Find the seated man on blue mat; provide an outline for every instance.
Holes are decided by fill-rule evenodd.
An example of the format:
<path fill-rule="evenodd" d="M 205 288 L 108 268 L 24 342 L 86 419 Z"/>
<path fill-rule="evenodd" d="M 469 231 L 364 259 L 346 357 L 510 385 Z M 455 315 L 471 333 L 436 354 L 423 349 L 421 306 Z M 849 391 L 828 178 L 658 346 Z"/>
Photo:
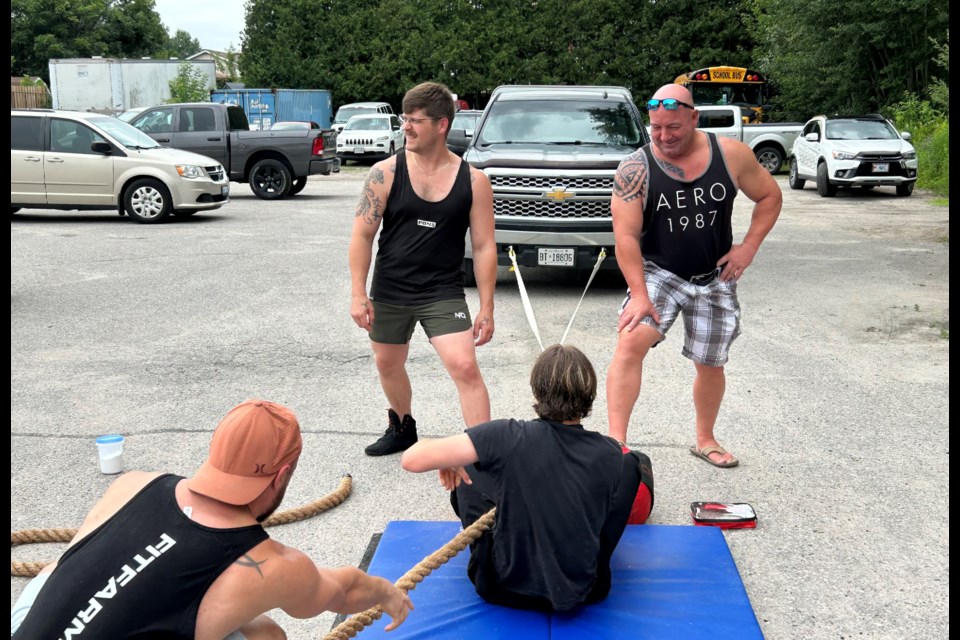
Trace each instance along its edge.
<path fill-rule="evenodd" d="M 495 506 L 497 511 L 494 529 L 471 545 L 468 574 L 480 597 L 491 603 L 515 608 L 564 611 L 581 604 L 601 601 L 610 593 L 610 558 L 627 524 L 645 523 L 653 504 L 653 478 L 649 456 L 622 447 L 610 437 L 585 429 L 580 423 L 591 411 L 598 383 L 593 366 L 583 353 L 572 346 L 552 345 L 536 359 L 530 378 L 538 420 L 500 419 L 476 425 L 462 434 L 435 440 L 421 440 L 403 453 L 401 464 L 405 470 L 417 472 L 440 470 L 441 483 L 450 491 L 454 510 L 465 528 Z"/>

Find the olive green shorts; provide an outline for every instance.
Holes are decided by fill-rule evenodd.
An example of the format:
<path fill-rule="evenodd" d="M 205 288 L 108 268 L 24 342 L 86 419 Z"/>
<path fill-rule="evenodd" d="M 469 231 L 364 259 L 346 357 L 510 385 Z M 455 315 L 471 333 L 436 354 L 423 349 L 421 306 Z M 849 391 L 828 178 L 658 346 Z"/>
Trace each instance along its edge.
<path fill-rule="evenodd" d="M 373 300 L 374 320 L 369 336 L 372 341 L 385 344 L 407 344 L 413 335 L 417 322 L 421 324 L 428 338 L 465 331 L 472 328 L 472 321 L 466 301 L 462 299 L 454 299 L 413 306 L 402 306 L 379 302 Z"/>

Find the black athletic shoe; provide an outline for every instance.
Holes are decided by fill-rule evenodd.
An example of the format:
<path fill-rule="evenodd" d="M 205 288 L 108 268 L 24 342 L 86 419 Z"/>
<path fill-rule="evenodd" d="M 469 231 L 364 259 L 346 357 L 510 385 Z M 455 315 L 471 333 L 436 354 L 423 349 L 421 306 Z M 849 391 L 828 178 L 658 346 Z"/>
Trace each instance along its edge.
<path fill-rule="evenodd" d="M 380 456 L 387 455 L 405 450 L 417 442 L 416 421 L 409 415 L 405 415 L 402 421 L 394 410 L 388 408 L 388 426 L 384 434 L 375 442 L 365 448 L 365 453 L 370 456 Z"/>

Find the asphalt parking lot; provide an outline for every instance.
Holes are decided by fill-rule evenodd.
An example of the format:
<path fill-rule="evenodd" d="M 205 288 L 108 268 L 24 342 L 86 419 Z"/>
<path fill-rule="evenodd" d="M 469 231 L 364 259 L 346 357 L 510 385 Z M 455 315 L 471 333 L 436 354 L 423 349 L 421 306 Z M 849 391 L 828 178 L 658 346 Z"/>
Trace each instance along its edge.
<path fill-rule="evenodd" d="M 283 507 L 299 506 L 331 492 L 344 472 L 353 474 L 354 492 L 345 503 L 312 519 L 269 529 L 273 538 L 302 549 L 322 565 L 358 565 L 369 542 L 391 520 L 454 520 L 434 475 L 402 472 L 397 457 L 367 458 L 362 449 L 384 431 L 386 408 L 365 334 L 350 319 L 347 244 L 365 169 L 349 166 L 339 176 L 314 176 L 300 196 L 274 203 L 256 199 L 247 186 L 234 184 L 228 207 L 161 225 L 138 225 L 113 213 L 23 211 L 11 218 L 11 529 L 76 526 L 112 479 L 100 473 L 94 439 L 109 432 L 126 435 L 125 467 L 190 474 L 203 460 L 211 432 L 226 411 L 249 396 L 285 403 L 299 415 L 306 447 Z M 692 368 L 680 355 L 679 333 L 651 352 L 628 440 L 653 458 L 657 492 L 652 524 L 691 524 L 689 502 L 707 500 L 751 502 L 758 513 L 758 529 L 724 532 L 763 632 L 770 639 L 947 638 L 949 634 L 949 408 L 949 210 L 922 192 L 898 199 L 890 187 L 820 198 L 812 186 L 793 192 L 780 175 L 785 202 L 780 220 L 739 285 L 744 327 L 727 368 L 727 396 L 718 421 L 717 438 L 742 461 L 736 469 L 716 469 L 689 455 L 693 443 Z M 495 416 L 533 416 L 527 375 L 540 349 L 524 315 L 514 274 L 499 268 L 495 340 L 478 351 Z M 446 436 L 462 429 L 457 395 L 423 334 L 418 329 L 409 354 L 415 413 L 422 436 Z M 616 313 L 624 288 L 617 273 L 601 273 L 590 287 L 566 341 L 590 355 L 603 382 L 614 349 Z M 586 275 L 556 268 L 522 272 L 545 346 L 560 340 L 586 283 Z M 330 629 L 334 614 L 303 621 L 275 612 L 291 639 L 314 638 Z M 12 560 L 52 560 L 64 545 L 13 547 Z M 605 432 L 606 403 L 601 393 L 586 426 Z M 734 221 L 735 235 L 748 225 L 750 208 L 739 198 Z M 11 604 L 28 580 L 11 578 Z"/>

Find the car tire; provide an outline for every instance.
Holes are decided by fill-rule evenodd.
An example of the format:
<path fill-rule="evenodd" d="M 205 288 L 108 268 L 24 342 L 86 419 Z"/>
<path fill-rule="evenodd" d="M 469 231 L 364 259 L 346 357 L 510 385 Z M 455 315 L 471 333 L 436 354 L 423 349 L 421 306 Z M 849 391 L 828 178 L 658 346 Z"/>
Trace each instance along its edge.
<path fill-rule="evenodd" d="M 821 162 L 817 168 L 817 188 L 818 194 L 822 197 L 832 197 L 836 195 L 838 189 L 837 185 L 830 183 L 827 164 L 825 162 Z"/>
<path fill-rule="evenodd" d="M 273 200 L 282 198 L 289 194 L 292 186 L 292 178 L 290 170 L 279 160 L 271 159 L 266 159 L 258 162 L 254 165 L 249 175 L 249 183 L 252 190 L 257 197 L 267 200 Z"/>
<path fill-rule="evenodd" d="M 782 168 L 784 159 L 783 154 L 779 149 L 770 146 L 760 148 L 755 151 L 755 155 L 759 163 L 771 174 L 777 174 Z"/>
<path fill-rule="evenodd" d="M 475 287 L 477 286 L 474 270 L 474 261 L 471 259 L 464 258 L 463 263 L 463 287 Z"/>
<path fill-rule="evenodd" d="M 896 186 L 896 192 L 897 196 L 901 197 L 905 197 L 909 196 L 913 193 L 915 184 L 913 181 L 908 183 L 904 183 Z"/>
<path fill-rule="evenodd" d="M 289 191 L 288 195 L 295 195 L 299 193 L 304 189 L 306 185 L 308 180 L 308 176 L 297 177 L 293 183 Z"/>
<path fill-rule="evenodd" d="M 150 178 L 143 178 L 135 181 L 128 187 L 124 194 L 124 210 L 129 217 L 136 222 L 143 224 L 155 224 L 163 221 L 169 216 L 172 210 L 172 199 L 166 187 L 160 181 Z"/>
<path fill-rule="evenodd" d="M 791 189 L 797 190 L 801 190 L 804 188 L 806 180 L 799 177 L 798 171 L 798 167 L 796 158 L 791 158 L 790 162 L 788 183 Z"/>

